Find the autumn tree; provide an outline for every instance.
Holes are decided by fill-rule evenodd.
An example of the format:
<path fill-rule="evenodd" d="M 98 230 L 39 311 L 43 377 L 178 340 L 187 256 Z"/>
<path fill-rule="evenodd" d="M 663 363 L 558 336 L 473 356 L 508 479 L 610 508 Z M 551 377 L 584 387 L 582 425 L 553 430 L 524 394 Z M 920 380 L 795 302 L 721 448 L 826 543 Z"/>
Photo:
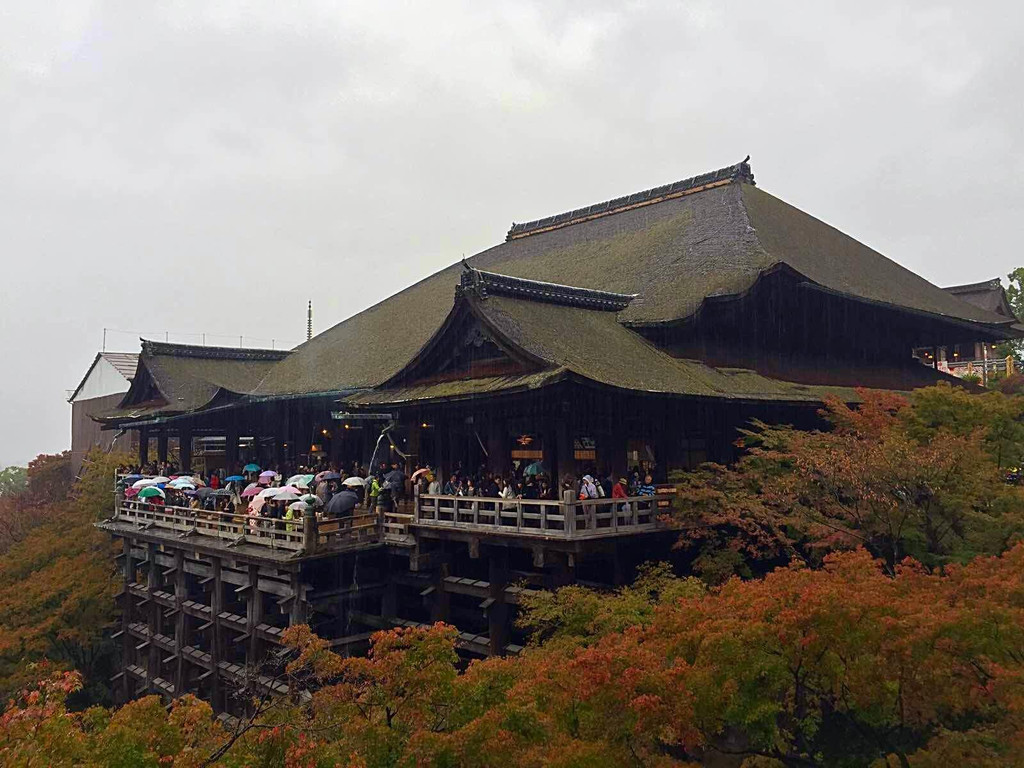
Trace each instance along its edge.
<path fill-rule="evenodd" d="M 820 431 L 803 431 L 756 422 L 741 437 L 745 454 L 734 467 L 708 466 L 676 477 L 681 491 L 673 520 L 681 532 L 680 544 L 696 551 L 695 570 L 716 584 L 731 575 L 799 560 L 817 563 L 826 552 L 863 546 L 886 562 L 891 572 L 906 555 L 931 564 L 967 559 L 977 553 L 1002 551 L 1024 533 L 1024 498 L 1020 489 L 1003 483 L 1004 468 L 1018 461 L 1024 448 L 1024 401 L 995 392 L 975 397 L 945 384 L 916 392 L 909 399 L 890 393 L 861 389 L 862 402 L 855 408 L 833 400 L 822 413 L 832 428 Z"/>

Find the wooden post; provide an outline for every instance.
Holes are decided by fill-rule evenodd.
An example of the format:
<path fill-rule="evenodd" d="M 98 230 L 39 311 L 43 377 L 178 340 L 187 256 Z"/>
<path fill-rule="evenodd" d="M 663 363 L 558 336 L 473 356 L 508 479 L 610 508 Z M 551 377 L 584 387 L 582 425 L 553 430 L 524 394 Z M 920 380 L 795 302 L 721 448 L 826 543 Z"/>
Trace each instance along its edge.
<path fill-rule="evenodd" d="M 289 615 L 289 626 L 293 626 L 307 623 L 307 604 L 302 586 L 300 571 L 296 570 L 291 575 L 291 582 L 292 600 Z"/>
<path fill-rule="evenodd" d="M 303 553 L 307 555 L 312 555 L 318 550 L 318 525 L 314 509 L 307 509 L 303 515 Z"/>
<path fill-rule="evenodd" d="M 188 427 L 181 427 L 179 430 L 179 450 L 180 470 L 183 472 L 190 472 L 192 460 L 192 431 L 190 426 Z"/>
<path fill-rule="evenodd" d="M 176 697 L 184 694 L 185 661 L 181 650 L 187 645 L 186 639 L 187 617 L 183 608 L 183 603 L 188 599 L 187 582 L 187 575 L 185 571 L 185 554 L 183 549 L 175 549 L 175 607 L 177 612 L 175 616 L 175 669 L 174 684 Z"/>
<path fill-rule="evenodd" d="M 147 544 L 148 572 L 147 584 L 149 604 L 149 616 L 148 620 L 149 640 L 147 663 L 147 683 L 151 691 L 154 678 L 160 676 L 160 650 L 156 644 L 154 636 L 160 632 L 162 609 L 156 599 L 155 593 L 160 585 L 160 571 L 156 561 L 159 549 L 156 544 Z"/>
<path fill-rule="evenodd" d="M 221 683 L 219 664 L 221 657 L 223 639 L 221 621 L 219 616 L 223 611 L 223 597 L 222 564 L 219 557 L 213 556 L 211 560 L 211 574 L 213 578 L 210 602 L 212 627 L 210 647 L 211 665 L 213 670 L 211 690 L 211 704 L 215 711 L 221 711 L 224 705 L 223 696 L 223 687 Z"/>
<path fill-rule="evenodd" d="M 238 450 L 239 436 L 237 426 L 233 423 L 227 428 L 225 436 L 225 470 L 229 476 L 237 473 L 240 468 L 238 460 Z"/>
<path fill-rule="evenodd" d="M 505 602 L 505 590 L 508 580 L 508 549 L 503 548 L 492 548 L 488 558 L 489 574 L 489 599 L 492 601 L 486 610 L 489 630 L 489 648 L 491 655 L 501 655 L 508 641 L 508 617 L 507 606 Z"/>
<path fill-rule="evenodd" d="M 121 684 L 122 701 L 127 702 L 131 697 L 131 689 L 129 676 L 125 670 L 133 660 L 133 640 L 128 628 L 132 621 L 134 605 L 134 598 L 130 591 L 130 587 L 135 578 L 135 564 L 132 553 L 132 539 L 126 536 L 123 540 L 123 587 L 124 591 L 122 613 L 122 648 L 121 669 L 122 673 Z"/>
<path fill-rule="evenodd" d="M 145 465 L 148 464 L 149 434 L 149 429 L 145 427 L 139 428 L 139 456 L 140 470 L 143 470 Z"/>
<path fill-rule="evenodd" d="M 263 614 L 262 594 L 259 590 L 259 569 L 257 565 L 251 563 L 248 568 L 247 615 L 247 629 L 249 634 L 247 662 L 254 672 L 258 670 L 260 663 L 258 655 L 260 646 L 256 628 L 262 622 Z"/>
<path fill-rule="evenodd" d="M 157 460 L 162 464 L 167 462 L 168 452 L 168 433 L 166 428 L 162 428 L 158 431 L 157 440 Z"/>

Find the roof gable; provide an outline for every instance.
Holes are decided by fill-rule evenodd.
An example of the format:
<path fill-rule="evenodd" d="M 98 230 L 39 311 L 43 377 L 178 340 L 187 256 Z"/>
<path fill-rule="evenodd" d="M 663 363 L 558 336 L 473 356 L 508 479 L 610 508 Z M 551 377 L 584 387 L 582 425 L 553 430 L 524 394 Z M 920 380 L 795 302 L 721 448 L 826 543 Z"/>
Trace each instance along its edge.
<path fill-rule="evenodd" d="M 507 240 L 466 260 L 469 267 L 505 280 L 503 296 L 520 296 L 510 278 L 573 287 L 574 291 L 617 294 L 631 298 L 619 311 L 619 320 L 632 326 L 658 325 L 691 317 L 707 298 L 743 294 L 767 271 L 785 265 L 812 284 L 846 297 L 958 322 L 979 323 L 985 334 L 1015 334 L 1004 318 L 964 302 L 837 230 L 753 186 L 749 165 L 742 163 L 710 174 L 513 227 Z M 352 390 L 376 386 L 396 376 L 445 322 L 461 266 L 454 264 L 325 331 L 296 349 L 288 362 L 276 366 L 257 387 L 254 394 L 264 396 Z"/>

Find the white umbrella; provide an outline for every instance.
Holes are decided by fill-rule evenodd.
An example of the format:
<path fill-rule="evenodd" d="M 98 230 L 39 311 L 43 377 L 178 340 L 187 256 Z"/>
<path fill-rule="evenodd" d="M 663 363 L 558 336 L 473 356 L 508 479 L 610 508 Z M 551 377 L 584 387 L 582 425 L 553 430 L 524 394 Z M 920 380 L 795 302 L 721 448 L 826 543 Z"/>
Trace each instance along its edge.
<path fill-rule="evenodd" d="M 295 501 L 300 499 L 300 495 L 290 490 L 278 491 L 281 491 L 272 497 L 274 501 Z"/>
<path fill-rule="evenodd" d="M 166 483 L 170 482 L 170 478 L 163 476 L 159 476 L 152 478 L 153 482 L 158 483 Z"/>
<path fill-rule="evenodd" d="M 305 476 L 305 474 L 297 474 L 290 477 L 284 485 L 294 485 L 301 481 Z"/>
<path fill-rule="evenodd" d="M 267 488 L 257 494 L 257 498 L 271 498 L 275 496 L 279 493 L 281 489 L 277 487 L 270 487 L 272 488 Z"/>
<path fill-rule="evenodd" d="M 293 503 L 289 504 L 288 509 L 304 512 L 308 509 L 308 505 L 302 501 L 294 501 Z"/>
<path fill-rule="evenodd" d="M 159 481 L 155 478 L 145 478 L 135 482 L 132 486 L 133 488 L 138 489 L 158 484 Z"/>
<path fill-rule="evenodd" d="M 356 476 L 351 476 L 342 481 L 342 485 L 347 486 L 364 486 L 367 484 L 367 480 L 363 478 Z"/>
<path fill-rule="evenodd" d="M 180 477 L 168 483 L 168 487 L 176 490 L 187 489 L 195 489 L 196 486 L 192 479 L 187 477 Z"/>

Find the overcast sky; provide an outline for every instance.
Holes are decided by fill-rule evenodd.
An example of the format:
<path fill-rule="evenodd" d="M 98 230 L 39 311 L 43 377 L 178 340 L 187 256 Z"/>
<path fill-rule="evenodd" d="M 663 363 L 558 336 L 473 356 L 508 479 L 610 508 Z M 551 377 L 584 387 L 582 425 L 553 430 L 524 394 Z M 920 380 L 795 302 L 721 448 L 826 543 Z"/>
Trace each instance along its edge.
<path fill-rule="evenodd" d="M 0 258 L 3 266 L 0 332 L 5 363 L 0 381 L 0 467 L 70 447 L 70 407 L 66 401 L 110 329 L 107 349 L 136 351 L 138 333 L 185 342 L 235 343 L 292 345 L 305 339 L 305 301 L 312 298 L 319 331 L 443 266 L 502 240 L 509 225 L 733 164 L 749 153 L 758 185 L 852 235 L 940 285 L 988 279 L 1024 263 L 1017 236 L 1024 199 L 1022 53 L 1024 11 L 1020 3 L 839 2 L 437 2 L 120 2 L 5 0 L 0 6 Z"/>

